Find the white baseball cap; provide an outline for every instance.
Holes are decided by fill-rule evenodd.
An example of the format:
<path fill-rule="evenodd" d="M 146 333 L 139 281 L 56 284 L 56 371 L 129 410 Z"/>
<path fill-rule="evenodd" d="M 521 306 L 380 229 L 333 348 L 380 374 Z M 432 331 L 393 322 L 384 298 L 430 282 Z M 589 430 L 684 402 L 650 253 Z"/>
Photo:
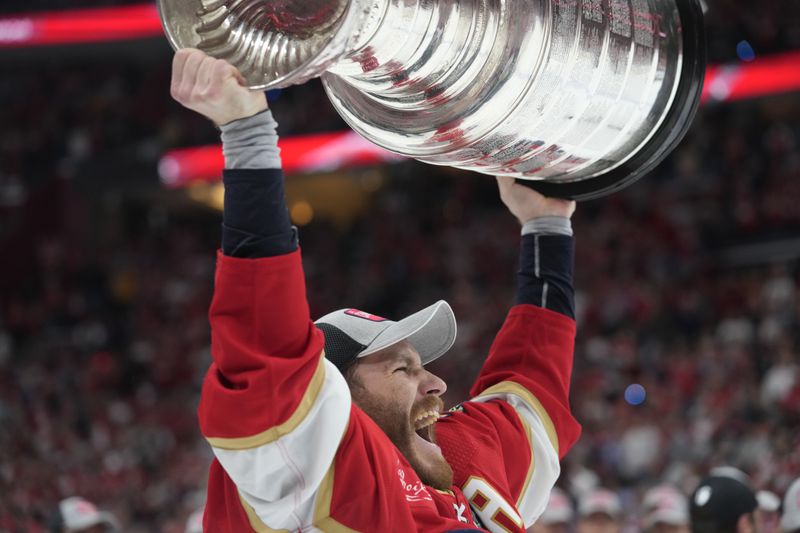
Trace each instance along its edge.
<path fill-rule="evenodd" d="M 578 511 L 580 516 L 584 517 L 598 513 L 606 514 L 612 518 L 617 518 L 621 511 L 621 503 L 617 494 L 607 489 L 600 488 L 589 491 L 579 500 Z"/>
<path fill-rule="evenodd" d="M 800 477 L 791 484 L 784 497 L 783 504 L 783 513 L 781 519 L 781 527 L 784 532 L 792 532 L 800 529 Z"/>
<path fill-rule="evenodd" d="M 569 498 L 565 492 L 555 486 L 551 491 L 548 503 L 543 513 L 538 521 L 544 524 L 550 525 L 555 524 L 565 524 L 571 522 L 574 514 L 572 504 Z"/>
<path fill-rule="evenodd" d="M 773 492 L 766 490 L 760 490 L 756 492 L 756 499 L 758 503 L 758 507 L 765 512 L 775 512 L 780 510 L 780 498 Z"/>
<path fill-rule="evenodd" d="M 203 522 L 204 508 L 200 508 L 191 514 L 187 520 L 185 528 L 185 533 L 203 533 Z"/>
<path fill-rule="evenodd" d="M 63 525 L 66 529 L 73 530 L 83 530 L 98 525 L 106 525 L 109 531 L 119 531 L 119 526 L 116 520 L 112 514 L 104 511 L 100 511 L 94 504 L 83 498 L 79 497 L 72 497 L 62 500 L 59 504 L 59 510 Z"/>
<path fill-rule="evenodd" d="M 315 324 L 325 335 L 325 356 L 338 368 L 342 369 L 355 359 L 367 356 L 404 340 L 408 341 L 419 353 L 423 365 L 436 359 L 448 351 L 455 341 L 457 329 L 456 322 L 452 309 L 446 301 L 442 300 L 397 322 L 356 309 L 341 309 L 328 314 L 317 320 Z"/>
<path fill-rule="evenodd" d="M 643 506 L 645 514 L 644 521 L 644 526 L 649 529 L 660 523 L 678 526 L 689 525 L 689 517 L 688 500 L 686 496 L 676 488 L 669 485 L 661 485 L 652 488 L 646 492 L 643 501 Z"/>
<path fill-rule="evenodd" d="M 735 467 L 728 465 L 723 465 L 711 469 L 708 476 L 722 477 L 726 477 L 734 479 L 751 488 L 751 478 L 743 471 Z"/>

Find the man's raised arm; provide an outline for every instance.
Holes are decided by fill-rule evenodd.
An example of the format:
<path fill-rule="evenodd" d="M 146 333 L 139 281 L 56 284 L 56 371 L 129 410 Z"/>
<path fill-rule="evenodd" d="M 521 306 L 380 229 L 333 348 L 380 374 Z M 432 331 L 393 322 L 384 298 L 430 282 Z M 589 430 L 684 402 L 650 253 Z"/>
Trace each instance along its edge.
<path fill-rule="evenodd" d="M 350 396 L 342 375 L 322 356 L 324 337 L 310 319 L 297 235 L 288 218 L 274 121 L 263 93 L 248 90 L 239 72 L 227 62 L 211 58 L 199 50 L 187 49 L 175 53 L 171 94 L 180 103 L 212 120 L 221 130 L 226 166 L 223 178 L 225 189 L 222 248 L 218 254 L 214 296 L 209 315 L 212 328 L 212 365 L 205 379 L 199 410 L 200 427 L 218 459 L 211 467 L 204 529 L 217 532 L 276 529 L 305 530 L 314 520 L 316 495 L 330 467 L 349 418 Z"/>
<path fill-rule="evenodd" d="M 570 219 L 575 209 L 575 202 L 545 197 L 529 188 L 515 182 L 513 178 L 497 177 L 501 199 L 522 226 L 516 301 L 493 344 L 488 357 L 471 392 L 471 397 L 484 397 L 504 391 L 517 391 L 521 396 L 527 393 L 545 422 L 549 437 L 560 457 L 564 456 L 578 438 L 581 429 L 572 416 L 569 404 L 569 392 L 574 352 L 574 340 L 576 331 L 573 278 L 574 264 L 574 240 Z"/>
<path fill-rule="evenodd" d="M 577 439 L 580 429 L 569 409 L 569 388 L 575 337 L 573 274 L 574 243 L 570 220 L 575 208 L 574 202 L 547 198 L 509 178 L 500 177 L 498 182 L 501 199 L 522 225 L 521 249 L 516 301 L 497 336 L 476 382 L 470 392 L 472 399 L 437 424 L 436 437 L 454 471 L 456 484 L 460 485 L 475 511 L 490 529 L 499 531 L 528 526 L 543 513 L 551 489 L 560 473 L 559 460 Z"/>

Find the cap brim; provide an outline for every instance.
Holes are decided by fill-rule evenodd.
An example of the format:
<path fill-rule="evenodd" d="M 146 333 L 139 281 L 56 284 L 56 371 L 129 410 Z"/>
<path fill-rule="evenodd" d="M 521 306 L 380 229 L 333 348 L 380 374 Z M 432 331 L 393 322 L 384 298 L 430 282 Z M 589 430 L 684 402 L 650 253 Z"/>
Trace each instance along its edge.
<path fill-rule="evenodd" d="M 756 499 L 758 503 L 758 507 L 762 510 L 768 512 L 775 512 L 780 509 L 781 501 L 777 495 L 769 491 L 761 490 L 756 493 Z"/>
<path fill-rule="evenodd" d="M 673 510 L 657 510 L 648 515 L 645 521 L 646 527 L 650 528 L 660 523 L 676 526 L 689 525 L 689 518 L 688 514 Z"/>
<path fill-rule="evenodd" d="M 572 511 L 568 508 L 562 508 L 564 509 L 550 510 L 546 510 L 539 519 L 539 522 L 547 525 L 562 524 L 566 524 L 571 522 L 573 515 Z"/>
<path fill-rule="evenodd" d="M 618 518 L 619 511 L 615 509 L 611 509 L 607 507 L 591 507 L 583 510 L 579 515 L 584 518 L 597 514 L 602 514 L 614 519 Z"/>
<path fill-rule="evenodd" d="M 106 511 L 101 511 L 88 517 L 84 520 L 76 521 L 73 523 L 65 524 L 71 529 L 75 529 L 79 530 L 99 525 L 104 525 L 111 531 L 119 531 L 119 525 L 113 515 Z"/>
<path fill-rule="evenodd" d="M 800 528 L 800 512 L 795 511 L 795 512 L 784 514 L 781 520 L 780 524 L 783 531 L 794 531 Z"/>
<path fill-rule="evenodd" d="M 391 325 L 378 335 L 368 347 L 359 354 L 358 358 L 367 356 L 404 340 L 410 342 L 419 353 L 423 365 L 427 364 L 441 356 L 449 350 L 455 342 L 457 331 L 455 316 L 449 304 L 443 299 L 434 304 L 415 313 Z"/>

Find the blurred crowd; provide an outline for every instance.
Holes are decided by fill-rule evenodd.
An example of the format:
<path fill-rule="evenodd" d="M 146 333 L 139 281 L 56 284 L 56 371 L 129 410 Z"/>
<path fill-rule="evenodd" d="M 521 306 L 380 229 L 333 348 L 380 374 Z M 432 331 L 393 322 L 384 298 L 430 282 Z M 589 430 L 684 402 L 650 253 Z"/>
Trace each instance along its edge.
<path fill-rule="evenodd" d="M 155 181 L 155 160 L 168 147 L 215 142 L 217 133 L 208 123 L 168 102 L 168 69 L 95 65 L 18 66 L 0 71 L 0 208 L 0 243 L 4 252 L 0 280 L 0 531 L 36 533 L 51 525 L 64 497 L 81 496 L 113 514 L 126 532 L 184 532 L 191 514 L 202 507 L 210 450 L 198 434 L 195 411 L 201 379 L 210 361 L 207 317 L 220 217 L 203 209 L 175 209 Z M 647 513 L 647 489 L 666 484 L 685 497 L 714 466 L 733 465 L 747 473 L 751 487 L 782 497 L 800 470 L 800 147 L 800 108 L 796 95 L 703 110 L 686 141 L 657 171 L 626 191 L 580 205 L 576 215 L 578 323 L 573 407 L 585 433 L 566 461 L 559 485 L 577 501 L 576 521 L 584 500 L 604 486 L 611 496 L 599 496 L 625 531 L 638 531 Z M 396 318 L 445 297 L 459 319 L 459 338 L 450 355 L 436 362 L 434 370 L 448 381 L 447 404 L 463 401 L 512 298 L 519 228 L 500 204 L 490 178 L 408 162 L 383 170 L 384 178 L 368 209 L 346 227 L 319 219 L 300 229 L 313 317 L 347 305 Z M 272 95 L 282 134 L 341 128 L 341 124 L 314 83 Z M 728 24 L 767 37 L 769 17 L 748 17 Z M 772 32 L 793 43 L 800 24 Z M 779 1 L 750 7 L 778 15 Z"/>

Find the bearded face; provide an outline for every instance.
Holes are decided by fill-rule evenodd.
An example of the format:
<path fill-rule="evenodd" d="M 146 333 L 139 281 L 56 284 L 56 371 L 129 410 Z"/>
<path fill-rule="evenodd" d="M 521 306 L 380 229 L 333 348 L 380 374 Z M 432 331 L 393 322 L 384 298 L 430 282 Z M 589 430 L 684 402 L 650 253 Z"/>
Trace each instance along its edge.
<path fill-rule="evenodd" d="M 355 370 L 347 377 L 354 402 L 372 418 L 409 462 L 423 483 L 440 490 L 447 490 L 452 486 L 453 472 L 436 443 L 435 425 L 444 407 L 440 396 L 446 389 L 444 382 L 423 368 L 416 350 L 408 342 L 402 342 L 360 360 Z"/>

